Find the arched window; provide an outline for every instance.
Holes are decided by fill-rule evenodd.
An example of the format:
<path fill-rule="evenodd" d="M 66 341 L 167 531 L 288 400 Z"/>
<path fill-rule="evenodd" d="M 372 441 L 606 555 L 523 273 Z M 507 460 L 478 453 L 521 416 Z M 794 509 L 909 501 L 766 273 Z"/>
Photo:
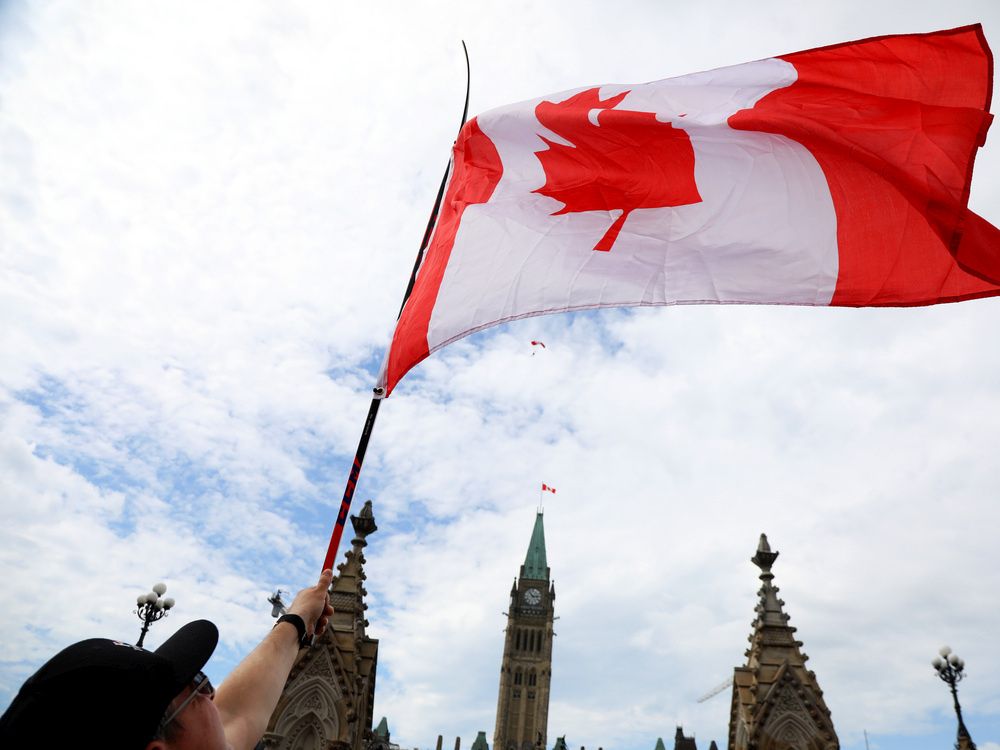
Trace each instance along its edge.
<path fill-rule="evenodd" d="M 535 671 L 531 670 L 528 675 L 528 685 L 534 687 L 537 683 L 537 677 Z"/>
<path fill-rule="evenodd" d="M 542 634 L 539 630 L 535 649 L 536 653 L 541 651 L 542 641 Z"/>
<path fill-rule="evenodd" d="M 522 673 L 520 669 L 515 672 L 514 679 L 514 685 L 521 685 L 523 677 Z"/>
<path fill-rule="evenodd" d="M 515 629 L 515 650 L 521 650 L 522 646 L 522 633 L 521 629 Z"/>

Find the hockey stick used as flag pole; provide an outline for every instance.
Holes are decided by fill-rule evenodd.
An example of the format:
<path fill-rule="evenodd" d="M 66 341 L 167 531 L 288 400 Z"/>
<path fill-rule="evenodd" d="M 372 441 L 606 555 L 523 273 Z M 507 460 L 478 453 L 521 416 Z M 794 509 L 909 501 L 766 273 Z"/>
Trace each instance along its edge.
<path fill-rule="evenodd" d="M 340 508 L 334 525 L 325 559 L 323 565 L 323 569 L 332 569 L 334 564 L 369 442 L 382 398 L 381 388 L 376 388 L 363 428 L 354 460 L 350 470 Z M 413 289 L 416 277 L 435 226 L 452 164 L 450 159 L 436 197 L 402 302 L 397 321 Z M 464 108 L 459 130 L 465 125 L 468 114 L 469 104 L 471 73 L 467 48 L 463 40 L 462 45 L 466 63 L 467 83 Z"/>

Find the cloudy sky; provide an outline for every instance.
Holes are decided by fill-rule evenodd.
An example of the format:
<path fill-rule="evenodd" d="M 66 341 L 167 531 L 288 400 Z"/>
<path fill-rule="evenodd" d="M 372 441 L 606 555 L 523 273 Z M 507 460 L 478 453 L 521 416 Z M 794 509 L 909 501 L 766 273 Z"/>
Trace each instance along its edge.
<path fill-rule="evenodd" d="M 981 21 L 994 45 L 1000 44 L 1000 6 L 994 0 L 738 1 L 395 3 L 0 3 L 0 564 L 0 706 L 53 651 L 84 636 L 138 637 L 133 598 L 162 579 L 179 605 L 150 635 L 151 646 L 191 618 L 219 622 L 223 639 L 210 673 L 221 679 L 270 626 L 267 592 L 307 586 L 318 572 L 376 374 L 461 113 L 466 39 L 472 59 L 472 111 L 590 84 L 643 82 L 870 35 L 939 29 Z M 955 736 L 949 696 L 928 663 L 942 643 L 951 644 L 969 663 L 962 693 L 969 727 L 982 750 L 1000 750 L 1000 567 L 997 447 L 1000 443 L 1000 299 L 897 310 L 684 307 L 538 318 L 485 332 L 446 348 L 411 372 L 382 408 L 357 498 L 373 498 L 379 529 L 368 549 L 371 635 L 381 640 L 375 717 L 388 716 L 394 741 L 411 748 L 492 734 L 507 592 L 527 548 L 541 481 L 559 488 L 544 511 L 549 561 L 559 590 L 549 739 L 565 734 L 570 747 L 647 750 L 681 724 L 704 745 L 727 738 L 728 697 L 696 702 L 742 662 L 758 584 L 750 559 L 762 530 L 781 553 L 775 577 L 823 689 L 845 750 L 896 750 L 946 747 Z M 970 205 L 1000 222 L 1000 148 L 989 143 L 979 158 Z M 530 339 L 543 339 L 548 349 L 532 357 Z"/>

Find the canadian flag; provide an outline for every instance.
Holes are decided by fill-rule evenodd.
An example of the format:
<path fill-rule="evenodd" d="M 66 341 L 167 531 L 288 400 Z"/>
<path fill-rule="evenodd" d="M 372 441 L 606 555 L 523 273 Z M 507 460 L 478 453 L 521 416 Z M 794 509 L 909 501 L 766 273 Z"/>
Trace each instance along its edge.
<path fill-rule="evenodd" d="M 735 303 L 858 306 L 911 306 L 956 301 L 1000 294 L 1000 231 L 967 209 L 973 163 L 991 121 L 992 57 L 980 25 L 927 34 L 891 36 L 853 42 L 646 84 L 587 87 L 496 109 L 466 123 L 456 142 L 448 188 L 422 267 L 397 325 L 379 380 L 386 396 L 409 369 L 438 348 L 480 329 L 522 317 L 588 308 L 703 303 Z"/>
<path fill-rule="evenodd" d="M 556 489 L 544 483 L 542 483 L 541 487 L 542 491 L 547 491 L 553 494 L 556 494 Z"/>

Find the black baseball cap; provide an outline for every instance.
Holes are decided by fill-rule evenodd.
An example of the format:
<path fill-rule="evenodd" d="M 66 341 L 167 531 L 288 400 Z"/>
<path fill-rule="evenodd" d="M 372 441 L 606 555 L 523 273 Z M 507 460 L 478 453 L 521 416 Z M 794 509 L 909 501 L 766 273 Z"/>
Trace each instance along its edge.
<path fill-rule="evenodd" d="M 73 644 L 54 656 L 24 683 L 11 705 L 0 719 L 0 746 L 4 749 L 66 747 L 68 737 L 89 737 L 100 747 L 110 750 L 140 750 L 154 737 L 159 723 L 170 703 L 206 664 L 218 643 L 218 629 L 206 619 L 185 624 L 154 652 L 124 642 L 95 638 Z"/>

